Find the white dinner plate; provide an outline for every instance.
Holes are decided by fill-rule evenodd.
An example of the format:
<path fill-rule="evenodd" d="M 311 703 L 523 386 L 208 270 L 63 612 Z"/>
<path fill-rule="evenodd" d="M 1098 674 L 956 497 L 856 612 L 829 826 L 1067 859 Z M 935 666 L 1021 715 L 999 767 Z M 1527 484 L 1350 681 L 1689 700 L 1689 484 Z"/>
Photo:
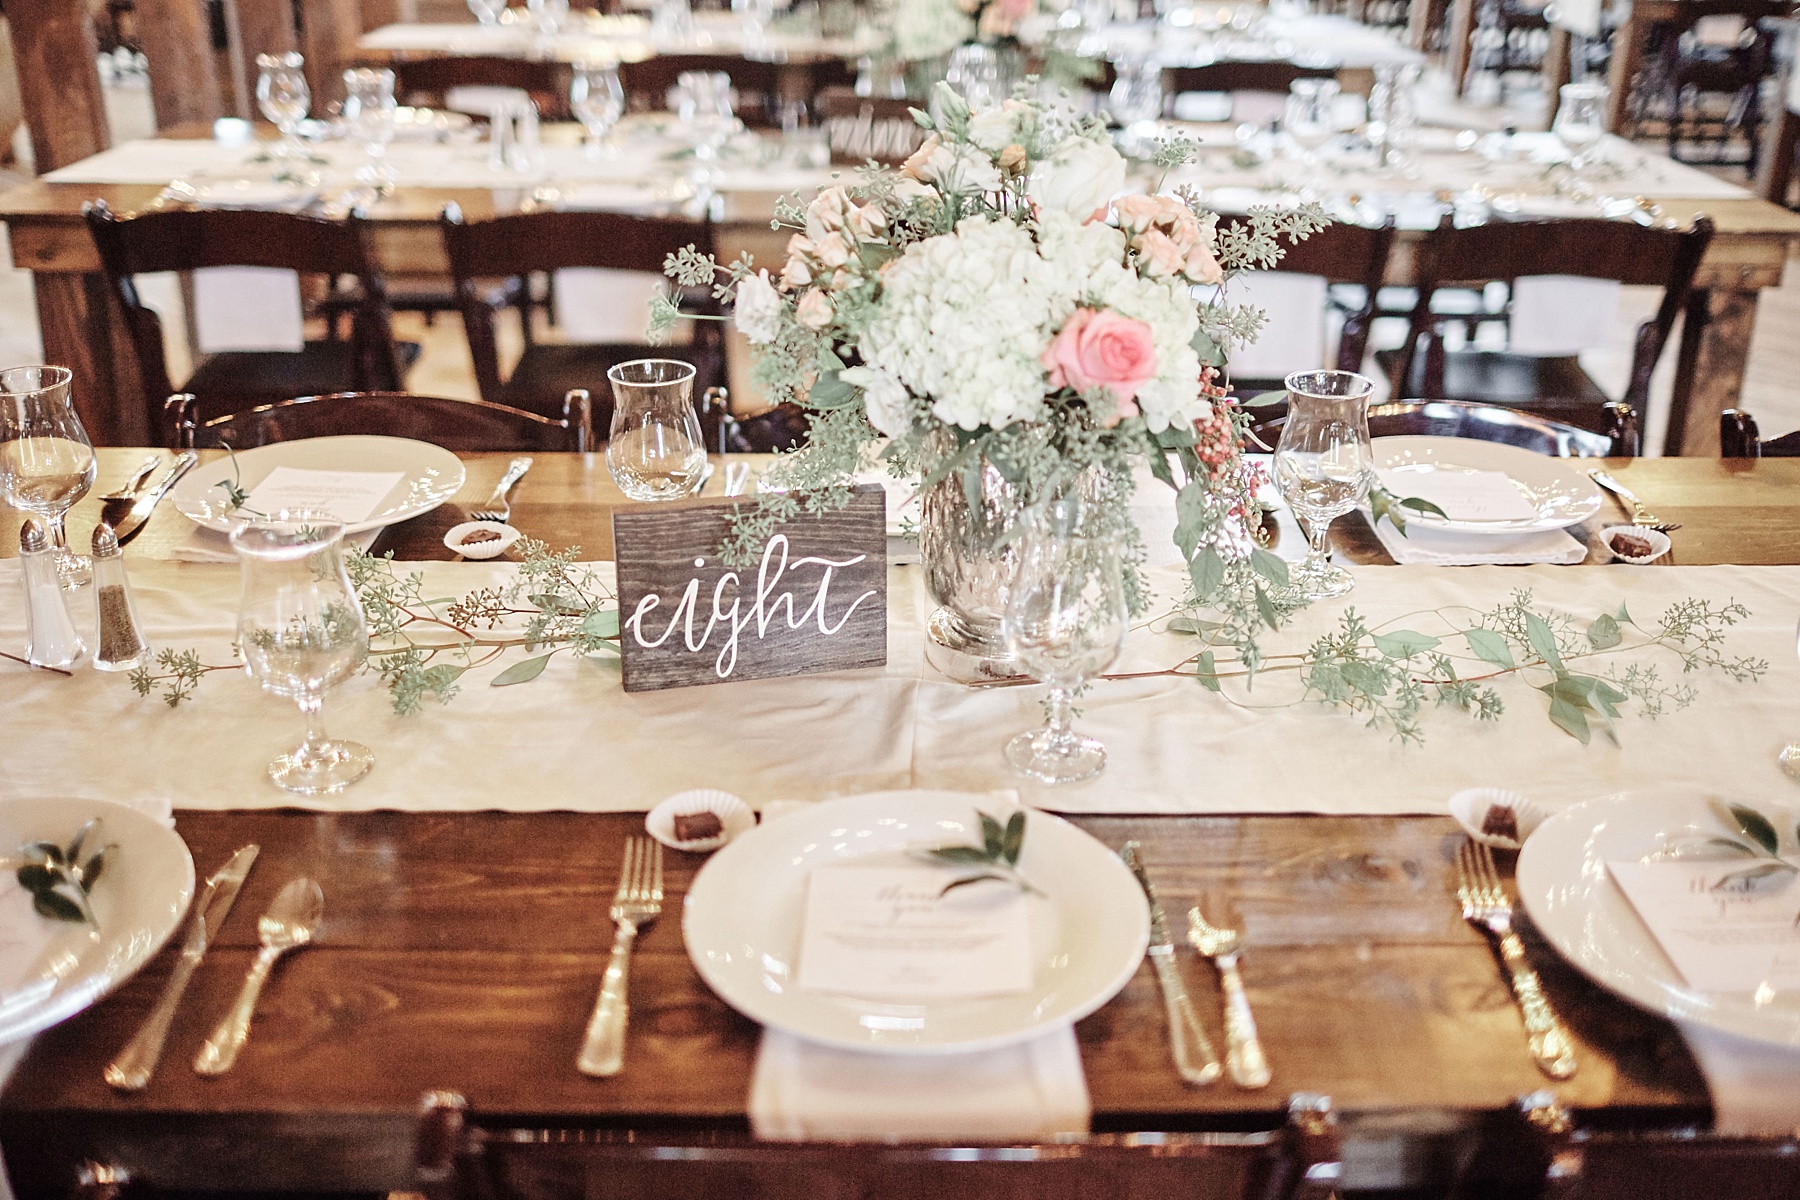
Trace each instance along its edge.
<path fill-rule="evenodd" d="M 186 911 L 194 892 L 194 867 L 186 845 L 172 829 L 135 808 L 98 800 L 35 798 L 0 801 L 0 855 L 7 863 L 6 878 L 0 881 L 0 953 L 0 1045 L 36 1033 L 82 1011 L 138 971 L 167 941 Z M 30 895 L 16 884 L 17 850 L 28 841 L 48 840 L 64 846 L 86 822 L 98 816 L 102 822 L 88 850 L 115 843 L 89 897 L 99 927 L 97 935 L 81 924 L 45 920 L 33 910 Z"/>
<path fill-rule="evenodd" d="M 725 1002 L 752 1019 L 818 1043 L 856 1050 L 903 1054 L 960 1052 L 1011 1044 L 1072 1023 L 1111 1000 L 1136 970 L 1148 945 L 1148 908 L 1139 884 L 1110 849 L 1073 825 L 1049 813 L 1030 811 L 1019 869 L 1045 896 L 1027 898 L 1034 980 L 1026 992 L 966 999 L 897 1002 L 799 989 L 796 983 L 802 912 L 811 870 L 856 859 L 874 865 L 918 865 L 913 851 L 945 844 L 980 844 L 977 805 L 1005 820 L 996 803 L 963 793 L 895 790 L 824 802 L 751 830 L 718 851 L 700 871 L 687 895 L 682 926 L 688 953 L 702 977 Z"/>
<path fill-rule="evenodd" d="M 367 519 L 345 526 L 351 534 L 394 524 L 429 512 L 455 495 L 466 479 L 462 460 L 446 449 L 421 441 L 386 436 L 344 435 L 275 443 L 235 453 L 239 483 L 247 493 L 278 467 L 347 472 L 400 472 L 404 476 Z M 228 534 L 244 521 L 234 514 L 224 482 L 233 478 L 230 459 L 217 459 L 195 468 L 169 493 L 173 507 L 199 525 Z"/>
<path fill-rule="evenodd" d="M 1406 521 L 1457 532 L 1510 534 L 1563 528 L 1591 518 L 1604 505 L 1601 491 L 1591 478 L 1569 465 L 1566 460 L 1502 443 L 1455 437 L 1408 435 L 1373 438 L 1372 444 L 1375 468 L 1404 477 L 1439 472 L 1498 472 L 1506 475 L 1536 512 L 1531 517 L 1497 520 L 1450 519 L 1407 510 Z"/>
<path fill-rule="evenodd" d="M 1516 866 L 1520 898 L 1534 923 L 1555 948 L 1596 982 L 1655 1013 L 1750 1038 L 1800 1047 L 1800 995 L 1784 991 L 1758 1001 L 1753 993 L 1702 992 L 1687 985 L 1605 867 L 1607 861 L 1638 861 L 1672 844 L 1730 833 L 1708 810 L 1708 794 L 1696 787 L 1672 787 L 1615 794 L 1589 801 L 1552 816 L 1528 839 Z M 1749 805 L 1775 819 L 1786 854 L 1794 851 L 1795 822 L 1800 813 L 1773 801 L 1720 797 Z"/>

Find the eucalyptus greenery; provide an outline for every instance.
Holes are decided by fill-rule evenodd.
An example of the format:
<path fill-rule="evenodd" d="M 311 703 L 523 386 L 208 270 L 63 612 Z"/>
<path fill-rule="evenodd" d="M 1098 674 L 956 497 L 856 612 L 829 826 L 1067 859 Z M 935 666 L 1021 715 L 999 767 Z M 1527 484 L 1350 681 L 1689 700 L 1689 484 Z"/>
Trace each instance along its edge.
<path fill-rule="evenodd" d="M 1707 806 L 1729 835 L 1683 841 L 1669 847 L 1653 857 L 1666 860 L 1743 861 L 1749 864 L 1723 875 L 1711 885 L 1715 891 L 1734 886 L 1753 886 L 1767 882 L 1788 884 L 1800 873 L 1800 867 L 1780 853 L 1780 836 L 1774 821 L 1753 807 L 1710 797 Z M 1800 823 L 1794 830 L 1796 842 L 1800 844 Z M 1800 926 L 1800 915 L 1796 915 L 1795 924 Z"/>
<path fill-rule="evenodd" d="M 1026 828 L 1026 812 L 1022 809 L 1013 813 L 1004 826 L 996 818 L 985 812 L 976 810 L 983 836 L 982 845 L 946 845 L 923 851 L 926 856 L 943 865 L 977 868 L 976 872 L 949 881 L 940 892 L 941 896 L 961 887 L 984 881 L 997 881 L 1011 884 L 1026 893 L 1044 895 L 1041 891 L 1024 879 L 1017 869 L 1017 863 L 1022 851 Z"/>
<path fill-rule="evenodd" d="M 16 878 L 20 886 L 32 896 L 34 910 L 51 919 L 85 923 L 97 933 L 99 927 L 89 900 L 89 893 L 102 874 L 114 845 L 104 845 L 90 854 L 87 848 L 102 824 L 98 817 L 81 826 L 67 846 L 46 840 L 27 843 L 18 850 L 23 863 L 16 869 Z"/>

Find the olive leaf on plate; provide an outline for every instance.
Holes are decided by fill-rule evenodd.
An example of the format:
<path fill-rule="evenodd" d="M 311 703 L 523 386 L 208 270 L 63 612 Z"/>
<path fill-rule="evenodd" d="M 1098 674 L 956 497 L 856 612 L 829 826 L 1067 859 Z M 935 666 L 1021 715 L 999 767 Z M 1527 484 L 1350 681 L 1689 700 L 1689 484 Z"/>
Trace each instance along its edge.
<path fill-rule="evenodd" d="M 977 872 L 951 881 L 940 891 L 940 897 L 962 886 L 989 880 L 1013 884 L 1022 891 L 1039 895 L 1044 894 L 1023 878 L 1016 869 L 1023 846 L 1026 826 L 1026 812 L 1022 810 L 1013 813 L 1004 826 L 993 816 L 977 810 L 983 837 L 982 846 L 960 845 L 941 846 L 924 851 L 928 856 L 945 865 L 981 868 Z"/>
<path fill-rule="evenodd" d="M 17 869 L 16 877 L 21 887 L 32 895 L 35 911 L 51 919 L 85 923 L 97 933 L 99 929 L 88 898 L 94 884 L 101 878 L 114 844 L 105 844 L 84 859 L 84 852 L 102 823 L 95 817 L 80 828 L 66 847 L 51 841 L 34 841 L 21 846 L 19 852 L 24 861 Z"/>

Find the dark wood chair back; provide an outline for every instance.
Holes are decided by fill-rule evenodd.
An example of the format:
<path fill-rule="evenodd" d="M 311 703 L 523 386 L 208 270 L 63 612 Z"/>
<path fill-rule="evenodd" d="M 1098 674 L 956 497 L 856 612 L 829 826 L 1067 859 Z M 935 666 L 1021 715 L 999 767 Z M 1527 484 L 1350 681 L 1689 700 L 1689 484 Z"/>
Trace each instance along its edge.
<path fill-rule="evenodd" d="M 721 72 L 729 76 L 737 96 L 737 114 L 747 125 L 766 127 L 778 124 L 778 101 L 780 93 L 780 65 L 773 62 L 726 55 L 675 54 L 661 55 L 641 61 L 620 63 L 618 71 L 630 108 L 641 110 L 657 110 L 665 108 L 667 92 L 677 85 L 680 75 L 687 72 Z"/>
<path fill-rule="evenodd" d="M 1295 80 L 1305 78 L 1336 78 L 1336 67 L 1301 66 L 1287 61 L 1271 60 L 1267 61 L 1222 61 L 1200 66 L 1165 67 L 1163 73 L 1164 90 L 1172 105 L 1174 95 L 1185 92 L 1265 92 L 1286 93 Z"/>
<path fill-rule="evenodd" d="M 1379 292 L 1396 234 L 1391 216 L 1378 228 L 1343 222 L 1333 222 L 1301 242 L 1285 246 L 1285 253 L 1276 270 L 1322 277 L 1332 284 L 1354 284 L 1363 288 L 1363 304 L 1347 314 L 1339 340 L 1336 363 L 1339 370 L 1360 371 L 1366 352 L 1371 323 L 1376 315 Z M 1243 217 L 1221 217 L 1220 229 L 1243 222 Z M 1296 364 L 1294 369 L 1304 369 L 1319 364 Z"/>
<path fill-rule="evenodd" d="M 914 104 L 909 100 L 859 96 L 851 88 L 831 88 L 819 95 L 833 165 L 860 166 L 872 160 L 885 165 L 899 165 L 925 140 L 925 132 L 910 115 Z"/>
<path fill-rule="evenodd" d="M 436 1092 L 427 1097 L 417 1143 L 417 1184 L 433 1200 L 543 1200 L 571 1196 L 627 1196 L 637 1200 L 689 1200 L 694 1196 L 772 1197 L 933 1197 L 942 1200 L 1072 1200 L 1098 1195 L 1125 1197 L 1178 1196 L 1210 1200 L 1324 1200 L 1339 1179 L 1336 1125 L 1324 1097 L 1294 1097 L 1286 1126 L 1262 1132 L 1165 1134 L 1148 1144 L 1133 1134 L 1099 1134 L 1047 1146 L 770 1143 L 735 1134 L 660 1137 L 618 1130 L 509 1128 L 468 1117 L 459 1096 Z"/>
<path fill-rule="evenodd" d="M 663 275 L 666 258 L 690 245 L 703 255 L 714 251 L 714 229 L 710 222 L 596 211 L 545 211 L 509 215 L 478 222 L 465 222 L 455 205 L 445 208 L 440 226 L 469 341 L 480 392 L 489 402 L 500 403 L 504 385 L 500 372 L 494 305 L 488 301 L 487 282 L 568 268 L 606 268 Z M 722 357 L 723 334 L 718 321 L 696 321 L 695 346 Z M 691 311 L 718 311 L 708 292 L 685 297 L 683 306 Z M 606 396 L 597 400 L 596 419 L 604 429 L 610 424 L 611 400 Z"/>
<path fill-rule="evenodd" d="M 811 418 L 803 408 L 790 402 L 781 403 L 756 414 L 740 416 L 731 412 L 728 389 L 721 386 L 705 389 L 700 408 L 700 418 L 706 444 L 719 453 L 775 453 L 799 449 L 810 438 Z"/>
<path fill-rule="evenodd" d="M 1414 435 L 1457 437 L 1503 443 L 1555 457 L 1636 457 L 1640 449 L 1639 423 L 1635 413 L 1620 401 L 1608 405 L 1606 411 L 1607 433 L 1599 433 L 1500 406 L 1458 401 L 1398 401 L 1370 406 L 1368 421 L 1371 437 Z M 1282 409 L 1273 407 L 1251 410 L 1272 415 L 1257 420 L 1252 432 L 1270 447 L 1277 442 L 1286 417 Z"/>
<path fill-rule="evenodd" d="M 516 88 L 528 92 L 544 119 L 568 120 L 570 72 L 565 64 L 553 61 L 484 56 L 435 55 L 416 58 L 400 58 L 390 63 L 396 78 L 396 95 L 408 103 L 420 101 L 441 108 L 446 93 L 456 87 L 483 86 Z"/>
<path fill-rule="evenodd" d="M 356 279 L 352 324 L 357 387 L 374 389 L 398 387 L 402 369 L 393 337 L 384 279 L 373 258 L 365 222 L 354 214 L 340 221 L 290 213 L 246 210 L 168 210 L 120 218 L 101 200 L 84 207 L 85 216 L 110 286 L 121 303 L 139 363 L 146 409 L 156 428 L 156 407 L 176 388 L 169 377 L 160 317 L 142 302 L 134 278 L 140 274 L 232 266 L 284 268 L 334 281 L 347 276 Z"/>
<path fill-rule="evenodd" d="M 1721 457 L 1729 458 L 1800 457 L 1800 430 L 1773 439 L 1763 441 L 1756 420 L 1750 413 L 1736 409 L 1728 409 L 1721 413 L 1720 424 Z"/>
<path fill-rule="evenodd" d="M 1396 357 L 1392 381 L 1396 398 L 1408 395 L 1418 355 L 1425 354 L 1425 369 L 1418 395 L 1443 395 L 1443 349 L 1431 303 L 1434 291 L 1445 286 L 1467 287 L 1537 275 L 1571 275 L 1664 289 L 1658 313 L 1637 330 L 1630 380 L 1623 399 L 1641 414 L 1648 403 L 1651 374 L 1666 344 L 1675 319 L 1687 303 L 1698 267 L 1714 232 L 1712 220 L 1699 216 L 1688 230 L 1646 227 L 1633 222 L 1600 219 L 1494 222 L 1459 229 L 1447 223 L 1427 234 L 1417 249 L 1417 298 L 1404 351 Z"/>
<path fill-rule="evenodd" d="M 566 397 L 561 421 L 483 401 L 412 395 L 392 392 L 351 392 L 298 398 L 203 420 L 192 395 L 172 395 L 166 403 L 174 434 L 171 444 L 178 449 L 229 447 L 240 450 L 296 439 L 350 434 L 404 437 L 432 443 L 457 452 L 524 450 L 584 452 L 593 446 L 591 400 L 586 392 L 572 392 Z"/>

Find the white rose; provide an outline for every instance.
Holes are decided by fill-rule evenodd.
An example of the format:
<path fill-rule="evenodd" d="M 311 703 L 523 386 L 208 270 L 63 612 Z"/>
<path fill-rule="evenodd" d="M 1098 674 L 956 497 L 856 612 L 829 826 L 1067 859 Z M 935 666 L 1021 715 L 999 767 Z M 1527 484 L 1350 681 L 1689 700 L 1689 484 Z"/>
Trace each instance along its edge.
<path fill-rule="evenodd" d="M 840 379 L 863 389 L 865 408 L 871 424 L 882 434 L 892 439 L 902 436 L 909 430 L 912 420 L 911 399 L 903 385 L 884 370 L 867 366 L 857 366 L 840 371 Z"/>
<path fill-rule="evenodd" d="M 741 280 L 737 287 L 734 318 L 738 327 L 751 343 L 764 344 L 772 342 L 779 334 L 782 302 L 765 269 Z"/>
<path fill-rule="evenodd" d="M 1008 104 L 981 109 L 972 115 L 968 127 L 969 140 L 991 154 L 996 154 L 1017 139 L 1015 115 Z"/>
<path fill-rule="evenodd" d="M 1001 173 L 990 157 L 975 146 L 964 144 L 953 145 L 940 143 L 932 149 L 919 167 L 919 175 L 926 182 L 934 184 L 944 193 L 955 195 L 999 190 L 1002 185 Z"/>
<path fill-rule="evenodd" d="M 1028 186 L 1028 194 L 1041 208 L 1069 213 L 1084 222 L 1094 218 L 1126 184 L 1127 161 L 1108 143 L 1076 135 L 1062 142 L 1034 170 Z"/>

